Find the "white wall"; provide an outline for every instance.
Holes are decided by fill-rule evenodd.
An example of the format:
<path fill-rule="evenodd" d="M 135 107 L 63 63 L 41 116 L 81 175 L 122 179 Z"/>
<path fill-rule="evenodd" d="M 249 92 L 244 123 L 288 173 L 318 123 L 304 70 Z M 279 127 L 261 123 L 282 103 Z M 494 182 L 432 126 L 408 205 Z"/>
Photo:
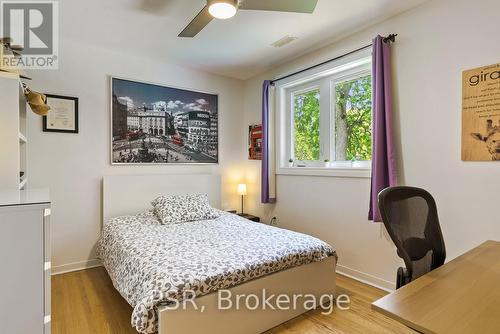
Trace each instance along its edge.
<path fill-rule="evenodd" d="M 498 181 L 500 177 L 500 164 L 492 162 L 462 162 L 460 153 L 461 131 L 461 75 L 463 70 L 500 62 L 500 45 L 498 41 L 500 1 L 496 0 L 433 0 L 410 11 L 249 80 L 245 83 L 244 104 L 244 125 L 260 121 L 260 98 L 262 81 L 320 62 L 367 44 L 376 35 L 400 34 L 394 46 L 396 134 L 400 143 L 399 156 L 400 180 L 404 183 L 427 188 L 436 197 L 449 260 L 488 239 L 500 240 L 500 222 L 494 213 L 498 207 Z M 389 288 L 395 280 L 395 270 L 400 262 L 381 225 L 367 222 L 369 179 L 291 176 L 278 176 L 278 203 L 274 207 L 260 205 L 258 190 L 249 197 L 248 211 L 267 216 L 277 215 L 281 226 L 313 234 L 335 245 L 339 254 L 340 270 Z M 251 161 L 246 164 L 248 181 L 251 190 L 259 187 L 259 164 Z"/>
<path fill-rule="evenodd" d="M 95 245 L 101 229 L 101 177 L 106 174 L 185 173 L 219 173 L 223 175 L 223 208 L 239 207 L 239 198 L 233 194 L 236 184 L 245 179 L 248 184 L 247 211 L 268 219 L 276 214 L 280 225 L 317 236 L 335 245 L 340 257 L 340 267 L 343 271 L 389 288 L 394 281 L 395 269 L 400 263 L 381 225 L 368 222 L 366 218 L 370 179 L 324 177 L 278 176 L 278 203 L 274 206 L 260 204 L 260 162 L 246 160 L 247 125 L 260 122 L 262 80 L 272 78 L 344 53 L 369 43 L 376 34 L 399 33 L 394 47 L 397 138 L 400 142 L 399 155 L 400 178 L 404 183 L 427 188 L 437 199 L 449 260 L 487 239 L 500 239 L 500 227 L 495 214 L 498 200 L 497 184 L 500 174 L 500 167 L 493 162 L 476 163 L 460 161 L 460 136 L 461 72 L 466 69 L 499 62 L 500 46 L 497 42 L 499 1 L 433 0 L 415 9 L 244 82 L 208 74 L 177 66 L 64 40 L 60 44 L 60 71 L 33 71 L 33 88 L 49 93 L 80 97 L 80 134 L 42 133 L 41 119 L 32 114 L 29 120 L 29 178 L 31 187 L 50 186 L 53 202 L 52 232 L 53 264 L 59 271 L 93 263 Z M 214 166 L 110 166 L 110 95 L 108 74 L 183 87 L 220 93 L 220 165 Z"/>
<path fill-rule="evenodd" d="M 245 158 L 245 152 L 240 149 L 243 145 L 241 116 L 242 82 L 181 67 L 153 61 L 86 45 L 64 40 L 60 42 L 60 69 L 56 71 L 33 71 L 29 74 L 33 77 L 32 87 L 48 93 L 79 97 L 80 134 L 43 133 L 41 117 L 31 114 L 29 121 L 29 182 L 31 188 L 49 186 L 53 203 L 52 218 L 52 263 L 55 271 L 68 270 L 95 263 L 94 247 L 101 231 L 101 180 L 103 175 L 116 174 L 207 173 L 219 173 L 223 175 L 222 200 L 225 208 L 238 207 L 238 198 L 235 194 L 236 185 L 242 177 L 242 171 L 237 165 Z M 110 161 L 110 94 L 109 75 L 113 75 L 174 86 L 219 93 L 220 165 L 142 166 L 111 166 Z"/>

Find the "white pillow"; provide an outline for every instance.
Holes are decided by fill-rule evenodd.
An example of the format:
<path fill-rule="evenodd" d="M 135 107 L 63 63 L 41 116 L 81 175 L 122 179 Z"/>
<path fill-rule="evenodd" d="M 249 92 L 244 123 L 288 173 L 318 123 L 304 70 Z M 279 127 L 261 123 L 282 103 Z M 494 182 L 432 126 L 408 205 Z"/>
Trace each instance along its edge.
<path fill-rule="evenodd" d="M 173 195 L 161 196 L 152 201 L 151 203 L 157 216 L 162 224 L 174 224 L 192 221 L 212 219 L 216 218 L 220 215 L 215 209 L 210 206 L 207 194 L 190 194 L 188 195 Z"/>

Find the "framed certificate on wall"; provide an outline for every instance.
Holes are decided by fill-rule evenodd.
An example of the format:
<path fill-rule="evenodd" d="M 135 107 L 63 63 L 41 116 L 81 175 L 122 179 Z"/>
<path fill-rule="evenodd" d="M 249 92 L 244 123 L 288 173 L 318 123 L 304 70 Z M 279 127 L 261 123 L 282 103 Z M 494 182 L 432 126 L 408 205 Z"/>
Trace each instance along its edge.
<path fill-rule="evenodd" d="M 50 94 L 46 94 L 47 98 L 46 104 L 50 106 L 50 109 L 47 116 L 43 116 L 43 132 L 78 133 L 78 97 L 70 97 Z"/>

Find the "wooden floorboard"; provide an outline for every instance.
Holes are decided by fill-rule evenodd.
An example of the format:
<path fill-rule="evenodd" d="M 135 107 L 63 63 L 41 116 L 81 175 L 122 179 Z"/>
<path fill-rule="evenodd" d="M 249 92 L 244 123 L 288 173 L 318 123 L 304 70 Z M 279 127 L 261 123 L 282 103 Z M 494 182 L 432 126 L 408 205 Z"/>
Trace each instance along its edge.
<path fill-rule="evenodd" d="M 90 269 L 58 275 L 52 277 L 52 334 L 59 334 L 77 333 L 82 334 L 138 334 L 130 325 L 130 320 L 132 309 L 114 288 L 103 266 Z M 370 303 L 385 295 L 386 292 L 356 281 L 341 275 L 337 275 L 337 294 L 347 294 L 351 300 L 350 309 L 346 311 L 336 309 L 329 315 L 324 315 L 318 310 L 309 312 L 268 331 L 267 334 L 293 334 L 297 333 L 314 334 L 323 333 L 327 334 L 358 333 L 362 334 L 375 333 L 415 333 L 403 325 L 371 310 Z"/>

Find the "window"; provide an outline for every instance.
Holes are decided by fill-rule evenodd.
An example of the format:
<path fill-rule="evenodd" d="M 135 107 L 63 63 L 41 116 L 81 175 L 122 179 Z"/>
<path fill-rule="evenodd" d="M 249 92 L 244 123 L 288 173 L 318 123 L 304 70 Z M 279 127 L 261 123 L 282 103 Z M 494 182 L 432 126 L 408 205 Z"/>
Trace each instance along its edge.
<path fill-rule="evenodd" d="M 322 68 L 307 72 L 299 77 L 293 77 L 286 82 L 277 84 L 278 122 L 278 142 L 280 165 L 278 172 L 289 174 L 322 174 L 326 170 L 365 170 L 359 175 L 368 176 L 371 157 L 372 91 L 371 58 L 365 54 L 339 63 L 324 65 Z"/>
<path fill-rule="evenodd" d="M 334 91 L 335 97 L 335 116 L 334 120 L 335 134 L 335 161 L 367 161 L 371 160 L 371 140 L 372 102 L 371 75 L 365 75 L 358 78 L 345 80 L 336 82 Z"/>
<path fill-rule="evenodd" d="M 294 129 L 294 158 L 303 161 L 312 160 L 320 160 L 320 131 L 319 127 L 320 123 L 320 90 L 317 88 L 308 91 L 295 93 L 293 95 Z"/>

